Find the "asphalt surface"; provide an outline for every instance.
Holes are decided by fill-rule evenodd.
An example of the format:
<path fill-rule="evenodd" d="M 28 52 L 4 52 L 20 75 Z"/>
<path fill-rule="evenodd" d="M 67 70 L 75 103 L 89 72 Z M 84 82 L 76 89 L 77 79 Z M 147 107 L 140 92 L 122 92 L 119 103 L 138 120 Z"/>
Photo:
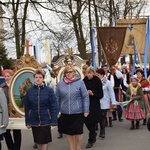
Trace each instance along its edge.
<path fill-rule="evenodd" d="M 115 121 L 113 121 L 113 127 L 107 127 L 106 130 L 106 137 L 103 141 L 100 137 L 97 136 L 97 140 L 96 142 L 90 150 L 150 150 L 150 132 L 148 131 L 146 126 L 142 125 L 142 121 L 140 124 L 140 129 L 138 129 L 130 130 L 130 121 L 128 121 L 124 119 L 123 122 Z M 57 127 L 56 126 L 53 130 L 52 128 L 52 134 L 53 140 L 50 144 L 49 142 L 49 150 L 69 150 L 69 145 L 68 147 L 67 141 L 65 135 L 61 139 L 57 139 L 58 134 L 57 129 Z M 22 141 L 21 150 L 33 150 L 33 140 L 31 130 L 27 130 L 22 130 Z M 88 132 L 85 126 L 84 129 L 83 140 L 81 150 L 85 150 L 86 149 L 85 147 L 87 143 L 88 139 Z M 7 150 L 6 145 L 4 139 L 2 142 L 2 150 Z M 99 129 L 97 132 L 99 136 Z"/>

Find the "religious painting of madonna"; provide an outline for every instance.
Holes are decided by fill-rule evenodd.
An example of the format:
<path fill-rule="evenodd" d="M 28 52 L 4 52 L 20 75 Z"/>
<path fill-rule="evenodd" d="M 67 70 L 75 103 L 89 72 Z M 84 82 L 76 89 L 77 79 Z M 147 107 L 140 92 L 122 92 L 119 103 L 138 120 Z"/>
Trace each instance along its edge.
<path fill-rule="evenodd" d="M 15 109 L 16 112 L 23 116 L 24 116 L 24 106 L 25 96 L 27 91 L 34 83 L 34 76 L 33 78 L 34 70 L 36 69 L 29 67 L 25 67 L 21 69 L 19 69 L 19 70 L 15 72 L 14 76 L 12 78 L 10 86 L 10 94 L 11 108 L 12 106 L 14 110 Z"/>

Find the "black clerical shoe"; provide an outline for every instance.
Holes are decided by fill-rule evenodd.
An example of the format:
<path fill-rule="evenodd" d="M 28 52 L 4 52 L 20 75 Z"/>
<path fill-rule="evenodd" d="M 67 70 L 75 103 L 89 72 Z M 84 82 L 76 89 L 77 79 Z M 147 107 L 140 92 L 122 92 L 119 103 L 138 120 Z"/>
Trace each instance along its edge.
<path fill-rule="evenodd" d="M 93 145 L 93 143 L 88 142 L 88 145 L 87 143 L 86 148 L 91 148 Z"/>
<path fill-rule="evenodd" d="M 34 144 L 33 148 L 35 149 L 39 148 L 37 146 L 37 144 Z"/>
<path fill-rule="evenodd" d="M 124 120 L 121 118 L 119 118 L 119 121 L 122 122 Z"/>
<path fill-rule="evenodd" d="M 63 137 L 63 134 L 61 133 L 59 133 L 59 136 L 57 138 L 59 139 Z"/>
<path fill-rule="evenodd" d="M 105 138 L 105 134 L 99 134 L 99 138 L 100 136 L 103 140 Z"/>
<path fill-rule="evenodd" d="M 117 119 L 118 118 L 113 118 L 112 121 L 116 121 Z"/>

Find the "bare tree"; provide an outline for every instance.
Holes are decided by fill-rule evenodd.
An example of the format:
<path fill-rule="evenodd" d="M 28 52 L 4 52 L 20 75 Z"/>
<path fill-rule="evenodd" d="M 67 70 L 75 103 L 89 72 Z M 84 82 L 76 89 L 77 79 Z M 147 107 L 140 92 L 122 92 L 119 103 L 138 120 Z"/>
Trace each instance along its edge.
<path fill-rule="evenodd" d="M 56 51 L 60 51 L 59 54 L 63 53 L 62 49 L 66 49 L 72 45 L 77 45 L 77 48 L 82 58 L 86 60 L 86 53 L 89 46 L 89 42 L 91 36 L 89 31 L 91 26 L 99 26 L 99 25 L 103 26 L 104 23 L 111 26 L 112 18 L 115 17 L 115 18 L 124 17 L 125 18 L 132 15 L 132 16 L 139 17 L 142 11 L 146 4 L 146 0 L 132 0 L 132 5 L 129 0 L 56 0 L 58 1 L 50 0 L 25 0 L 21 1 L 17 0 L 4 0 L 0 2 L 0 3 L 5 9 L 9 15 L 2 18 L 7 20 L 7 24 L 10 26 L 9 31 L 6 35 L 7 39 L 15 39 L 14 41 L 16 48 L 16 54 L 19 59 L 24 53 L 24 47 L 21 45 L 25 45 L 25 41 L 26 37 L 30 35 L 30 32 L 38 32 L 42 31 L 40 38 L 43 39 L 49 38 L 51 42 L 51 47 Z M 53 22 L 44 19 L 44 15 L 41 10 L 45 11 L 50 14 L 56 16 L 57 20 Z M 39 20 L 33 19 L 30 18 L 31 12 L 32 11 L 38 16 Z M 100 53 L 100 45 L 98 45 L 98 49 Z"/>
<path fill-rule="evenodd" d="M 10 4 L 10 1 L 9 1 L 2 3 L 5 7 L 5 8 L 9 8 L 8 9 L 6 9 L 10 11 L 12 15 L 9 18 L 5 17 L 3 18 L 6 19 L 7 19 L 10 24 L 10 26 L 13 30 L 13 35 L 10 35 L 12 36 L 8 38 L 14 37 L 15 39 L 16 54 L 17 58 L 20 58 L 24 53 L 24 47 L 23 49 L 22 45 L 25 45 L 26 26 L 27 13 L 28 3 L 29 5 L 29 0 L 27 0 L 23 3 L 21 5 L 19 0 L 16 0 L 18 1 L 12 0 Z M 11 8 L 11 12 L 10 10 Z"/>

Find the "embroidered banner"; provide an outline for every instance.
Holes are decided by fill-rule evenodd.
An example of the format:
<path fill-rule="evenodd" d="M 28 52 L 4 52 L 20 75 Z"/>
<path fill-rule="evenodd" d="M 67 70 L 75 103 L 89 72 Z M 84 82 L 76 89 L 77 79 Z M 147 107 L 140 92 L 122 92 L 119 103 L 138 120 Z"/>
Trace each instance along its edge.
<path fill-rule="evenodd" d="M 146 39 L 146 24 L 147 18 L 136 18 L 134 19 L 120 19 L 116 20 L 116 26 L 119 27 L 127 27 L 127 31 L 126 33 L 125 40 L 122 51 L 122 54 L 134 54 L 134 51 L 133 38 L 135 42 L 137 47 L 137 53 L 142 54 L 144 54 L 145 43 Z M 132 25 L 132 31 L 131 33 L 129 26 Z"/>
<path fill-rule="evenodd" d="M 106 60 L 109 66 L 112 66 L 116 64 L 120 56 L 122 49 L 124 41 L 126 31 L 126 27 L 98 27 L 97 30 L 98 36 L 102 46 L 105 57 Z"/>

